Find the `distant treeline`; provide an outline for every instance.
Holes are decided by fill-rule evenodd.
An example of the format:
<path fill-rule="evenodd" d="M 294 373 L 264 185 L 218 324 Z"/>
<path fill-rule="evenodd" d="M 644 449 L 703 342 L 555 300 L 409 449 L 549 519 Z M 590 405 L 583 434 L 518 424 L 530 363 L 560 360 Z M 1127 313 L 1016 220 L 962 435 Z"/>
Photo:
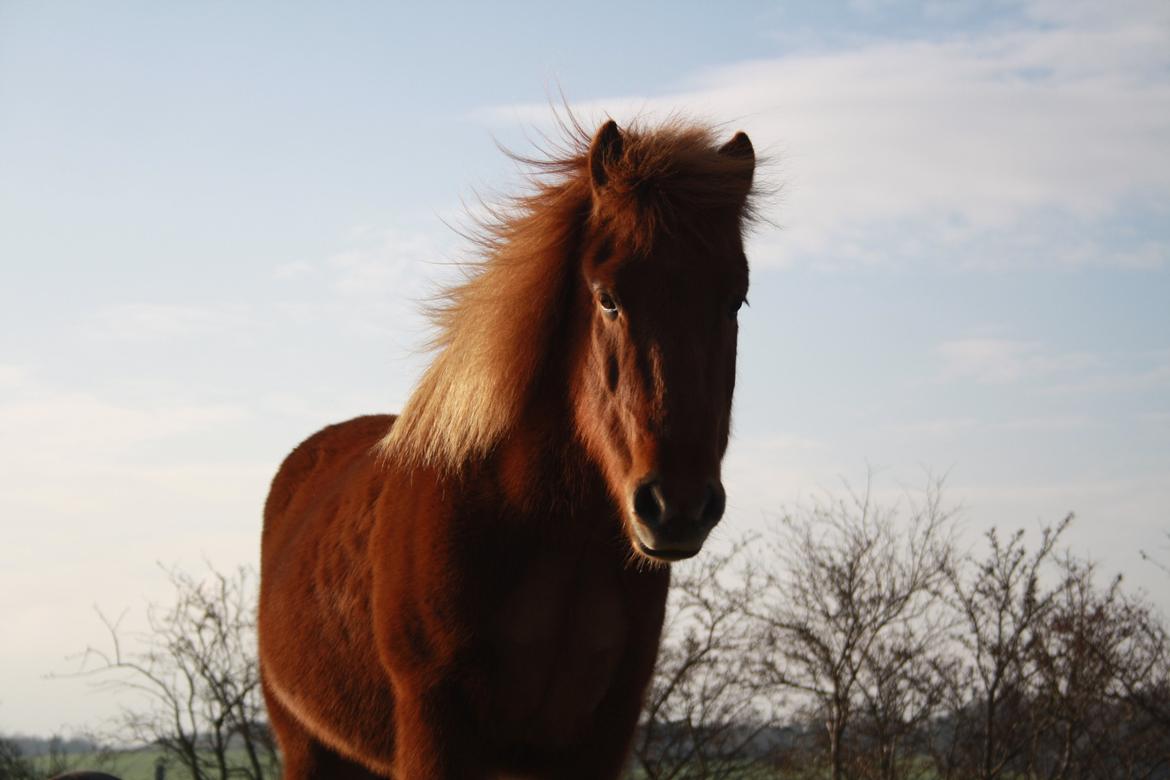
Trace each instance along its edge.
<path fill-rule="evenodd" d="M 57 754 L 69 755 L 98 752 L 101 748 L 97 741 L 89 738 L 79 737 L 64 738 L 59 736 L 43 737 L 29 736 L 17 734 L 7 735 L 0 734 L 0 739 L 16 747 L 22 756 L 35 757 Z"/>

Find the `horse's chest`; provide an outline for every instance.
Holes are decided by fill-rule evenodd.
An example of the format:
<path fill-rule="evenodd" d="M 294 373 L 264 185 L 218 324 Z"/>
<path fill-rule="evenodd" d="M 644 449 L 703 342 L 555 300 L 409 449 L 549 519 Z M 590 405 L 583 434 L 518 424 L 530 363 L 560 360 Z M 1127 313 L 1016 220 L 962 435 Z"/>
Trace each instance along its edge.
<path fill-rule="evenodd" d="M 505 593 L 496 619 L 493 653 L 495 670 L 491 714 L 506 736 L 525 741 L 572 743 L 589 725 L 596 709 L 613 684 L 614 673 L 626 649 L 629 626 L 617 572 L 593 571 L 549 558 L 534 563 L 517 577 L 514 588 Z"/>

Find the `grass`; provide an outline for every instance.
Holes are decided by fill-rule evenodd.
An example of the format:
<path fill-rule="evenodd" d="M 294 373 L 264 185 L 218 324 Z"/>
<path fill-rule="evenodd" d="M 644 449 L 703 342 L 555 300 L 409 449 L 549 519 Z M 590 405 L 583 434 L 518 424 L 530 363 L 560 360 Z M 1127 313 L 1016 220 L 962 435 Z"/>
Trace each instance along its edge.
<path fill-rule="evenodd" d="M 69 770 L 90 770 L 106 772 L 124 780 L 154 780 L 156 766 L 160 760 L 165 760 L 163 751 L 155 746 L 110 753 L 104 755 L 97 753 L 88 754 L 84 753 L 72 754 L 67 757 Z M 171 759 L 166 763 L 165 780 L 193 780 L 192 774 Z M 243 749 L 229 751 L 228 760 L 233 765 L 242 766 L 246 765 L 247 755 Z M 43 771 L 48 770 L 49 757 L 36 757 L 31 762 Z"/>

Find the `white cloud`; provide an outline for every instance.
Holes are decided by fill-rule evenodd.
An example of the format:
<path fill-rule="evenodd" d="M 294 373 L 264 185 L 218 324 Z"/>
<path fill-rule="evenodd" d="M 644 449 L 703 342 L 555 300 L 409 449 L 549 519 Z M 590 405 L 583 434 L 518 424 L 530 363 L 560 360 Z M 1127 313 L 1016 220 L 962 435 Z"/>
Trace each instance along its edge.
<path fill-rule="evenodd" d="M 244 308 L 237 306 L 204 306 L 149 303 L 131 303 L 111 306 L 100 309 L 89 324 L 86 331 L 89 337 L 105 341 L 148 343 L 166 341 L 178 338 L 191 338 L 244 330 L 249 327 L 249 314 Z"/>
<path fill-rule="evenodd" d="M 1053 354 L 1045 351 L 1041 344 L 1034 342 L 995 338 L 968 338 L 943 342 L 937 350 L 944 363 L 941 378 L 945 380 L 967 379 L 986 384 L 1010 384 L 1026 379 L 1048 377 L 1058 373 L 1082 371 L 1098 364 L 1098 358 L 1085 353 L 1073 353 Z"/>
<path fill-rule="evenodd" d="M 445 285 L 463 278 L 460 266 L 452 259 L 455 236 L 450 230 L 431 235 L 395 226 L 379 228 L 364 226 L 351 232 L 343 248 L 327 257 L 314 267 L 314 281 L 318 282 L 310 297 L 285 301 L 277 306 L 279 317 L 301 321 L 326 320 L 357 338 L 377 343 L 384 355 L 388 345 L 394 345 L 395 360 L 404 360 L 414 368 L 421 346 L 427 342 L 431 326 L 424 314 L 425 305 Z"/>
<path fill-rule="evenodd" d="M 1170 26 L 1170 6 L 1160 0 L 1113 0 L 1109 3 L 1102 3 L 1095 0 L 1030 0 L 1023 5 L 1028 15 L 1038 20 L 1053 23 L 1070 24 L 1092 29 L 1108 28 L 1118 26 L 1143 26 L 1154 28 Z M 1167 52 L 1163 51 L 1163 56 L 1170 56 Z"/>
<path fill-rule="evenodd" d="M 723 477 L 728 494 L 729 516 L 736 518 L 723 529 L 723 533 L 737 533 L 775 515 L 785 506 L 806 496 L 810 491 L 837 481 L 840 472 L 836 454 L 828 442 L 793 434 L 752 435 L 747 432 L 738 432 L 733 437 L 723 465 Z"/>
<path fill-rule="evenodd" d="M 308 276 L 315 270 L 313 264 L 306 261 L 300 260 L 279 265 L 273 270 L 273 275 L 276 279 L 283 280 L 299 279 Z"/>
<path fill-rule="evenodd" d="M 966 436 L 979 430 L 1000 433 L 1037 432 L 1052 432 L 1078 430 L 1097 425 L 1096 421 L 1086 415 L 1052 415 L 991 420 L 983 420 L 973 417 L 935 418 L 882 426 L 890 434 L 901 436 L 909 435 L 916 437 L 948 438 L 961 435 Z"/>
<path fill-rule="evenodd" d="M 1072 377 L 1046 388 L 1048 392 L 1060 394 L 1084 394 L 1088 393 L 1107 394 L 1140 392 L 1170 388 L 1170 350 L 1153 350 L 1130 356 L 1130 362 L 1137 364 L 1124 367 L 1118 366 L 1109 371 L 1097 372 L 1084 376 Z"/>
<path fill-rule="evenodd" d="M 1072 11 L 1057 3 L 1036 3 L 1029 10 L 1044 25 L 1008 32 L 987 32 L 940 40 L 865 42 L 853 48 L 740 63 L 703 73 L 680 92 L 656 100 L 608 99 L 573 107 L 591 120 L 607 111 L 621 120 L 642 111 L 659 115 L 680 110 L 748 129 L 758 147 L 777 160 L 773 176 L 783 183 L 784 197 L 774 216 L 785 229 L 781 250 L 766 241 L 757 262 L 783 262 L 786 256 L 827 263 L 836 258 L 865 263 L 905 256 L 937 262 L 998 265 L 1016 258 L 997 256 L 1003 250 L 1028 263 L 1163 266 L 1170 258 L 1165 241 L 1127 250 L 1101 239 L 1100 223 L 1135 205 L 1170 214 L 1170 30 L 1163 5 L 1133 2 L 1114 15 L 1080 4 Z M 547 106 L 522 106 L 481 113 L 488 120 L 548 122 Z"/>
<path fill-rule="evenodd" d="M 368 229 L 355 236 L 355 246 L 330 256 L 325 263 L 333 273 L 332 288 L 342 295 L 358 297 L 375 296 L 407 300 L 424 296 L 429 279 L 434 277 L 436 268 L 444 264 L 443 252 L 428 235 L 392 229 L 377 231 Z"/>
<path fill-rule="evenodd" d="M 1148 392 L 1170 387 L 1170 350 L 1120 351 L 1107 354 L 1053 351 L 1040 342 L 986 337 L 976 337 L 944 341 L 935 350 L 942 363 L 936 378 L 941 382 L 971 381 L 986 385 L 1011 385 L 1029 382 L 1047 396 L 1112 395 Z M 1083 416 L 1030 418 L 993 423 L 1002 426 L 1062 428 L 1077 427 L 1088 422 Z M 923 422 L 928 429 L 933 423 Z"/>
<path fill-rule="evenodd" d="M 1144 423 L 1158 426 L 1165 425 L 1170 425 L 1170 411 L 1155 411 L 1151 412 L 1141 413 L 1136 418 Z"/>
<path fill-rule="evenodd" d="M 41 388 L 34 396 L 0 403 L 0 439 L 9 444 L 27 445 L 34 438 L 40 449 L 55 450 L 62 447 L 72 450 L 89 449 L 107 454 L 121 453 L 133 446 L 147 441 L 204 429 L 208 426 L 243 419 L 247 413 L 238 406 L 223 404 L 195 405 L 183 404 L 148 407 L 130 406 L 106 401 L 85 392 L 57 392 Z"/>
<path fill-rule="evenodd" d="M 183 469 L 194 469 L 185 476 L 188 493 L 208 488 L 207 467 L 198 457 L 171 450 L 161 463 L 158 445 L 183 435 L 201 435 L 242 423 L 251 413 L 239 405 L 186 403 L 129 404 L 108 400 L 91 393 L 53 388 L 29 375 L 0 400 L 0 486 L 0 507 L 17 505 L 66 512 L 126 506 L 128 497 L 153 487 L 179 486 Z M 219 485 L 232 481 L 225 476 L 241 465 L 227 457 Z"/>
<path fill-rule="evenodd" d="M 26 383 L 29 376 L 29 372 L 27 368 L 18 365 L 4 364 L 0 364 L 0 389 L 7 389 L 16 388 Z"/>
<path fill-rule="evenodd" d="M 895 424 L 888 426 L 890 433 L 898 435 L 937 437 L 945 438 L 967 433 L 978 428 L 983 424 L 975 417 L 956 417 L 954 418 L 935 418 Z"/>

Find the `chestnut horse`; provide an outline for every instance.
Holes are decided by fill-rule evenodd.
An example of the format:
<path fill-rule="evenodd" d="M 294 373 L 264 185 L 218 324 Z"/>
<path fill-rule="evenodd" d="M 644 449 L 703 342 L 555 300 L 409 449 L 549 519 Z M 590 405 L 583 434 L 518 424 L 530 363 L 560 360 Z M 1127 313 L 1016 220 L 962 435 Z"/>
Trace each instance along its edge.
<path fill-rule="evenodd" d="M 437 355 L 399 416 L 367 416 L 330 426 L 310 437 L 288 456 L 273 481 L 265 509 L 259 622 L 261 667 L 269 715 L 282 750 L 286 778 L 614 778 L 622 769 L 657 654 L 672 561 L 694 556 L 725 509 L 719 466 L 728 441 L 737 345 L 737 313 L 747 294 L 748 268 L 743 246 L 756 157 L 743 132 L 719 146 L 710 128 L 674 121 L 652 128 L 605 123 L 592 137 L 572 119 L 564 153 L 538 162 L 532 190 L 487 224 L 476 269 L 438 305 Z"/>

